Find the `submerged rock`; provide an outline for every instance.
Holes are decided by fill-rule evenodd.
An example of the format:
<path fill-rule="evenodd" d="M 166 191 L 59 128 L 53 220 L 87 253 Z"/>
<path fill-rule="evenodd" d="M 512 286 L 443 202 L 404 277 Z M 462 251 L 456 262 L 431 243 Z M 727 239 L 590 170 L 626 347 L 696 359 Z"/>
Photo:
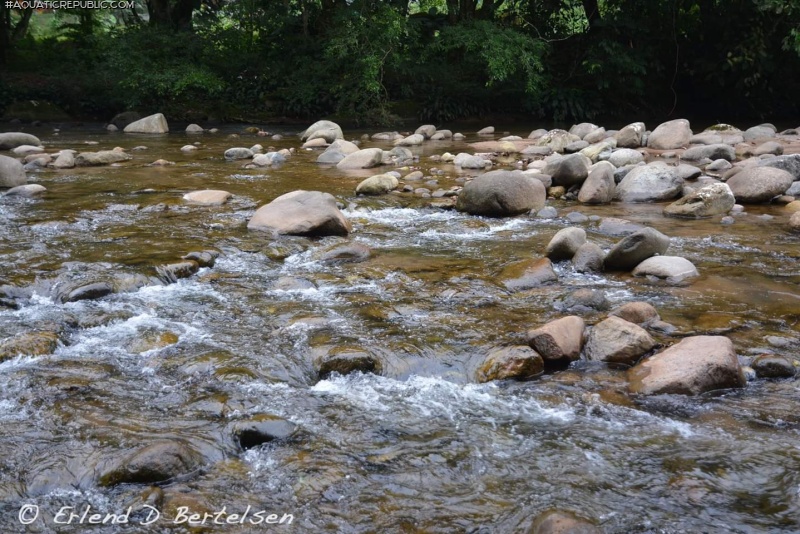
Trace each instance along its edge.
<path fill-rule="evenodd" d="M 352 229 L 351 225 L 339 209 L 333 196 L 324 192 L 298 190 L 279 196 L 268 204 L 258 209 L 248 223 L 247 227 L 251 230 L 265 230 L 287 235 L 324 236 L 331 235 L 347 235 Z"/>
<path fill-rule="evenodd" d="M 240 447 L 244 450 L 250 449 L 269 442 L 288 440 L 296 431 L 298 426 L 284 419 L 276 416 L 264 414 L 259 414 L 247 420 L 237 421 L 230 425 L 229 430 Z"/>
<path fill-rule="evenodd" d="M 17 196 L 25 198 L 33 198 L 41 196 L 48 190 L 45 187 L 38 184 L 27 184 L 14 187 L 8 190 L 5 194 L 7 196 Z"/>
<path fill-rule="evenodd" d="M 250 148 L 242 147 L 234 147 L 227 149 L 224 153 L 224 159 L 229 160 L 250 159 L 254 157 L 254 152 Z"/>
<path fill-rule="evenodd" d="M 526 380 L 540 375 L 544 369 L 544 363 L 542 357 L 528 346 L 510 346 L 491 351 L 478 370 L 476 380 L 481 383 L 496 380 L 513 379 Z"/>
<path fill-rule="evenodd" d="M 638 364 L 627 372 L 632 393 L 649 395 L 664 394 L 675 394 L 696 395 L 716 389 L 743 387 L 746 382 L 731 341 L 724 336 L 692 336 L 684 339 L 678 343 Z"/>
<path fill-rule="evenodd" d="M 48 355 L 54 353 L 58 345 L 58 335 L 54 332 L 45 332 L 30 332 L 17 335 L 0 341 L 0 362 L 19 356 L 39 356 Z"/>
<path fill-rule="evenodd" d="M 356 263 L 362 262 L 368 260 L 371 256 L 372 252 L 370 247 L 360 243 L 353 242 L 351 243 L 343 243 L 330 246 L 316 253 L 315 256 L 320 262 L 331 264 Z"/>
<path fill-rule="evenodd" d="M 558 278 L 553 268 L 551 260 L 547 258 L 532 260 L 523 260 L 512 264 L 505 268 L 501 274 L 500 279 L 506 288 L 511 291 L 520 291 L 534 288 L 548 283 L 557 281 Z"/>
<path fill-rule="evenodd" d="M 321 359 L 317 363 L 319 377 L 323 379 L 327 378 L 330 374 L 335 373 L 342 375 L 346 375 L 356 372 L 380 374 L 382 370 L 382 365 L 381 361 L 377 356 L 366 350 L 360 347 L 346 346 L 340 346 L 332 349 Z"/>
<path fill-rule="evenodd" d="M 552 510 L 538 516 L 526 534 L 602 534 L 602 531 L 587 520 L 579 518 L 570 513 L 560 511 Z"/>
<path fill-rule="evenodd" d="M 115 461 L 100 474 L 98 482 L 99 486 L 110 486 L 125 483 L 151 484 L 165 482 L 180 476 L 189 474 L 200 465 L 199 455 L 186 444 L 177 440 L 167 440 L 154 443 L 138 450 L 124 458 Z"/>

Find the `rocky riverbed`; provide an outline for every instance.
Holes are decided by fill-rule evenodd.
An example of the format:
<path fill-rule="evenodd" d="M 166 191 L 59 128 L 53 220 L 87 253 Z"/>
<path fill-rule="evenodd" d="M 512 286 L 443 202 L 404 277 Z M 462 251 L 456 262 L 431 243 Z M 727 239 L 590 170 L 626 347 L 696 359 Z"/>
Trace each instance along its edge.
<path fill-rule="evenodd" d="M 743 129 L 717 124 L 701 131 L 682 119 L 658 125 L 631 124 L 616 131 L 585 122 L 567 130 L 467 131 L 425 125 L 407 132 L 346 131 L 324 120 L 301 132 L 265 128 L 208 130 L 196 125 L 173 132 L 162 115 L 104 130 L 42 127 L 0 134 L 0 422 L 0 523 L 4 532 L 85 532 L 86 525 L 56 521 L 63 506 L 129 516 L 144 531 L 187 531 L 181 512 L 241 514 L 248 509 L 293 517 L 285 532 L 558 532 L 563 524 L 582 525 L 586 532 L 792 532 L 800 528 L 798 383 L 800 295 L 800 134 L 765 124 Z M 29 528 L 18 522 L 23 505 L 37 505 L 41 514 Z M 261 531 L 252 514 L 236 531 Z M 201 532 L 231 529 L 197 520 Z M 123 527 L 105 523 L 90 531 L 117 532 Z M 143 527 L 153 509 L 160 518 Z"/>

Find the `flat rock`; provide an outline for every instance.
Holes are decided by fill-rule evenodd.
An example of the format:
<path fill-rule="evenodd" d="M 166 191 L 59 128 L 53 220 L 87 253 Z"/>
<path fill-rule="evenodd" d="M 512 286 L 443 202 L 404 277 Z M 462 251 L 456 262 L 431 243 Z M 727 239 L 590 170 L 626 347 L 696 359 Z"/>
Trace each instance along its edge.
<path fill-rule="evenodd" d="M 789 172 L 793 177 L 795 181 L 800 181 L 800 154 L 792 154 L 782 156 L 768 157 L 761 160 L 756 164 L 757 166 L 777 168 Z"/>
<path fill-rule="evenodd" d="M 644 302 L 636 301 L 627 303 L 612 310 L 608 315 L 619 317 L 629 322 L 640 325 L 646 325 L 656 321 L 660 321 L 660 317 L 657 311 L 651 304 Z"/>
<path fill-rule="evenodd" d="M 120 150 L 105 150 L 107 151 L 91 152 L 85 152 L 78 154 L 75 158 L 75 166 L 99 166 L 122 162 L 132 159 L 131 156 Z"/>
<path fill-rule="evenodd" d="M 338 235 L 347 235 L 351 230 L 351 225 L 338 208 L 335 198 L 331 195 L 323 192 L 297 190 L 278 197 L 268 204 L 258 209 L 248 223 L 248 229 L 272 231 L 279 234 L 315 236 Z"/>
<path fill-rule="evenodd" d="M 287 440 L 296 432 L 297 426 L 283 418 L 264 414 L 260 414 L 247 420 L 237 421 L 231 424 L 229 429 L 233 437 L 242 449 L 245 450 L 259 446 L 265 443 Z"/>
<path fill-rule="evenodd" d="M 734 148 L 727 144 L 718 143 L 720 144 L 711 144 L 691 147 L 682 154 L 682 159 L 692 161 L 698 161 L 707 158 L 712 160 L 721 159 L 729 161 L 735 160 L 736 156 Z"/>
<path fill-rule="evenodd" d="M 673 394 L 698 395 L 705 392 L 719 389 L 743 387 L 746 382 L 731 341 L 724 336 L 693 336 L 685 339 L 665 350 L 641 362 L 628 371 L 629 388 L 633 393 L 646 395 Z"/>
<path fill-rule="evenodd" d="M 227 202 L 232 195 L 232 194 L 226 191 L 218 190 L 201 190 L 188 193 L 183 196 L 183 199 L 193 203 L 205 205 L 221 205 Z"/>
<path fill-rule="evenodd" d="M 200 463 L 200 458 L 190 447 L 181 441 L 172 440 L 153 443 L 136 451 L 124 458 L 118 460 L 104 470 L 97 481 L 100 486 L 111 486 L 123 483 L 153 484 L 168 481 L 182 475 L 192 472 Z"/>
<path fill-rule="evenodd" d="M 318 373 L 320 378 L 324 379 L 334 373 L 341 375 L 346 375 L 357 372 L 366 373 L 380 374 L 382 369 L 382 361 L 371 352 L 360 347 L 354 346 L 338 346 L 330 350 L 324 357 L 317 361 Z"/>
<path fill-rule="evenodd" d="M 33 198 L 41 196 L 48 190 L 45 187 L 38 184 L 27 184 L 14 187 L 8 190 L 5 194 L 7 196 L 17 196 L 25 198 Z"/>

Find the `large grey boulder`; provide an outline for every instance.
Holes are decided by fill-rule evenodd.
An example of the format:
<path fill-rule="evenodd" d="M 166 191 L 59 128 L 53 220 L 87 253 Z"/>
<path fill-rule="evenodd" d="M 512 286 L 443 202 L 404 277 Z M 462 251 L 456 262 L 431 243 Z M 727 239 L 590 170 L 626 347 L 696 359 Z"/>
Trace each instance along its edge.
<path fill-rule="evenodd" d="M 692 137 L 692 133 L 689 121 L 682 119 L 677 119 L 660 124 L 655 130 L 650 133 L 647 142 L 647 146 L 654 149 L 661 150 L 668 150 L 680 148 L 687 145 Z"/>
<path fill-rule="evenodd" d="M 250 159 L 254 157 L 254 152 L 250 148 L 240 147 L 234 147 L 227 149 L 224 153 L 224 159 L 229 160 Z"/>
<path fill-rule="evenodd" d="M 761 203 L 770 201 L 774 197 L 784 194 L 793 183 L 794 177 L 789 172 L 773 167 L 763 167 L 755 166 L 746 168 L 729 179 L 727 183 L 734 195 L 737 202 L 744 203 Z"/>
<path fill-rule="evenodd" d="M 643 261 L 634 268 L 632 272 L 633 276 L 645 276 L 658 278 L 673 283 L 680 283 L 687 279 L 699 276 L 699 273 L 693 263 L 683 257 L 673 256 L 653 256 Z"/>
<path fill-rule="evenodd" d="M 679 195 L 682 189 L 684 181 L 673 168 L 661 165 L 650 164 L 633 168 L 616 187 L 616 198 L 626 202 L 647 202 L 672 199 Z"/>
<path fill-rule="evenodd" d="M 550 322 L 541 327 L 529 330 L 526 335 L 528 344 L 546 361 L 553 362 L 568 362 L 578 360 L 583 346 L 585 324 L 583 319 L 577 316 L 568 316 Z"/>
<path fill-rule="evenodd" d="M 483 215 L 493 217 L 512 216 L 543 208 L 546 200 L 546 192 L 543 184 L 537 179 L 528 177 L 520 171 L 511 171 L 500 170 L 489 172 L 479 176 L 465 185 L 458 198 L 455 209 L 475 215 Z"/>
<path fill-rule="evenodd" d="M 365 149 L 362 149 L 347 155 L 346 157 L 337 163 L 337 168 L 345 170 L 352 169 L 363 169 L 375 167 L 381 165 L 383 157 L 383 151 L 379 148 L 369 148 Z"/>
<path fill-rule="evenodd" d="M 7 156 L 0 155 L 0 188 L 11 188 L 23 185 L 27 182 L 27 177 L 23 167 L 22 163 L 15 159 Z"/>
<path fill-rule="evenodd" d="M 404 138 L 396 140 L 394 143 L 395 146 L 414 146 L 421 145 L 425 141 L 425 137 L 421 134 L 413 134 Z"/>
<path fill-rule="evenodd" d="M 592 123 L 585 122 L 574 125 L 569 129 L 569 133 L 575 135 L 581 139 L 584 139 L 585 136 L 599 128 L 599 126 Z"/>
<path fill-rule="evenodd" d="M 614 198 L 616 194 L 616 185 L 614 176 L 615 168 L 610 162 L 599 162 L 592 167 L 587 178 L 582 185 L 578 195 L 578 201 L 587 204 L 601 204 L 610 203 Z"/>
<path fill-rule="evenodd" d="M 572 154 L 559 158 L 554 157 L 543 170 L 543 174 L 551 175 L 553 185 L 560 186 L 569 187 L 573 185 L 580 184 L 587 178 L 590 161 L 584 156 L 580 154 Z"/>
<path fill-rule="evenodd" d="M 81 153 L 76 156 L 74 161 L 76 166 L 99 166 L 122 162 L 132 159 L 131 156 L 120 150 L 105 150 L 107 151 L 91 152 L 87 152 Z"/>
<path fill-rule="evenodd" d="M 338 208 L 335 197 L 324 192 L 297 190 L 278 197 L 268 204 L 258 209 L 248 223 L 247 228 L 253 230 L 264 230 L 287 235 L 325 236 L 330 235 L 347 235 L 351 230 L 351 225 Z"/>
<path fill-rule="evenodd" d="M 594 326 L 588 335 L 585 350 L 586 355 L 589 360 L 629 365 L 633 364 L 654 347 L 656 343 L 646 330 L 635 324 L 615 316 L 611 316 Z"/>
<path fill-rule="evenodd" d="M 698 395 L 705 392 L 718 389 L 743 387 L 746 382 L 731 341 L 724 336 L 696 336 L 686 338 L 662 352 L 643 361 L 628 371 L 629 387 L 633 393 L 649 395 L 664 394 L 675 394 Z"/>
<path fill-rule="evenodd" d="M 776 134 L 775 129 L 769 126 L 763 125 L 759 125 L 747 129 L 743 135 L 745 141 L 753 141 L 761 139 L 770 138 L 774 138 Z"/>
<path fill-rule="evenodd" d="M 625 237 L 614 246 L 605 257 L 604 266 L 605 270 L 629 271 L 648 258 L 657 255 L 663 255 L 670 246 L 670 238 L 654 229 L 646 227 Z"/>
<path fill-rule="evenodd" d="M 729 161 L 735 160 L 736 156 L 734 148 L 727 144 L 709 144 L 705 145 L 695 146 L 688 149 L 682 154 L 682 159 L 692 161 L 698 161 L 707 158 L 712 160 L 723 159 Z"/>
<path fill-rule="evenodd" d="M 52 164 L 53 167 L 57 169 L 67 169 L 75 167 L 75 156 L 74 151 L 70 150 L 62 150 L 58 156 Z"/>
<path fill-rule="evenodd" d="M 41 141 L 37 137 L 30 134 L 19 132 L 9 132 L 5 133 L 0 133 L 0 150 L 11 150 L 20 146 L 26 145 L 37 146 L 41 146 Z"/>
<path fill-rule="evenodd" d="M 168 124 L 164 115 L 160 113 L 157 113 L 128 124 L 124 129 L 124 133 L 157 134 L 161 134 L 168 133 L 169 129 Z"/>
<path fill-rule="evenodd" d="M 315 139 L 323 139 L 328 143 L 332 143 L 337 139 L 341 139 L 344 137 L 341 127 L 337 124 L 331 121 L 321 120 L 314 123 L 305 130 L 300 136 L 302 141 L 307 141 Z"/>
<path fill-rule="evenodd" d="M 491 165 L 491 162 L 477 155 L 471 155 L 467 153 L 460 153 L 453 159 L 453 164 L 464 169 L 483 169 Z"/>
<path fill-rule="evenodd" d="M 727 183 L 714 183 L 693 191 L 675 202 L 665 207 L 663 211 L 664 215 L 671 217 L 684 218 L 702 218 L 725 214 L 731 210 L 735 203 L 734 195 Z"/>
<path fill-rule="evenodd" d="M 617 142 L 617 146 L 621 148 L 638 148 L 643 145 L 642 141 L 646 128 L 645 124 L 641 122 L 636 122 L 626 126 L 619 131 L 615 136 Z"/>
<path fill-rule="evenodd" d="M 601 248 L 596 243 L 587 242 L 580 246 L 573 257 L 572 261 L 575 271 L 583 273 L 592 272 L 602 272 L 605 254 Z"/>
<path fill-rule="evenodd" d="M 430 139 L 436 132 L 436 127 L 433 125 L 427 124 L 429 125 L 423 125 L 419 127 L 415 130 L 414 134 L 422 135 L 426 139 Z"/>
<path fill-rule="evenodd" d="M 800 180 L 800 154 L 771 157 L 766 158 L 757 163 L 757 166 L 771 167 L 783 170 L 789 172 L 793 177 L 795 181 Z"/>
<path fill-rule="evenodd" d="M 586 232 L 581 228 L 573 227 L 569 227 L 560 230 L 556 233 L 547 245 L 545 255 L 553 261 L 569 260 L 575 255 L 577 251 L 586 241 Z"/>

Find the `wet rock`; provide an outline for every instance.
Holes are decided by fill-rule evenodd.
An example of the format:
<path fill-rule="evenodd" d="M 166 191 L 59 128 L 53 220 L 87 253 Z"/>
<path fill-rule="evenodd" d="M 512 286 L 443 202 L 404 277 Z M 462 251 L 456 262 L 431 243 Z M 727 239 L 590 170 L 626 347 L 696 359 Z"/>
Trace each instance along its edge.
<path fill-rule="evenodd" d="M 792 361 L 788 358 L 782 356 L 770 354 L 763 354 L 754 359 L 751 366 L 755 371 L 756 375 L 760 378 L 790 378 L 796 375 L 796 369 Z"/>
<path fill-rule="evenodd" d="M 532 526 L 528 531 L 528 534 L 602 534 L 601 530 L 588 521 L 577 517 L 570 513 L 552 510 L 540 515 L 535 520 Z"/>
<path fill-rule="evenodd" d="M 219 255 L 219 252 L 212 250 L 206 250 L 202 251 L 193 251 L 182 257 L 185 260 L 195 261 L 200 268 L 210 268 L 214 266 L 215 262 Z"/>
<path fill-rule="evenodd" d="M 578 141 L 568 144 L 564 149 L 565 153 L 569 154 L 573 154 L 582 150 L 590 145 L 588 142 L 582 140 Z"/>
<path fill-rule="evenodd" d="M 545 258 L 533 260 L 525 260 L 511 264 L 503 270 L 500 276 L 500 280 L 507 289 L 511 291 L 520 291 L 537 287 L 548 283 L 557 281 L 558 278 L 553 268 L 551 260 Z"/>
<path fill-rule="evenodd" d="M 198 149 L 198 147 L 193 145 L 185 145 L 180 149 L 183 153 L 187 154 L 196 152 Z"/>
<path fill-rule="evenodd" d="M 795 181 L 800 180 L 800 154 L 789 155 L 766 158 L 755 164 L 758 166 L 775 168 L 789 172 L 793 177 Z"/>
<path fill-rule="evenodd" d="M 535 143 L 539 146 L 547 146 L 555 152 L 564 152 L 565 147 L 571 143 L 581 139 L 577 136 L 560 129 L 554 129 L 539 137 Z"/>
<path fill-rule="evenodd" d="M 195 134 L 204 133 L 204 129 L 200 126 L 196 124 L 191 124 L 186 127 L 185 132 L 188 134 Z"/>
<path fill-rule="evenodd" d="M 138 450 L 124 458 L 112 462 L 107 468 L 103 469 L 98 481 L 99 486 L 111 486 L 126 483 L 151 484 L 165 482 L 180 476 L 189 474 L 200 465 L 200 456 L 186 444 L 177 440 L 156 442 Z"/>
<path fill-rule="evenodd" d="M 716 389 L 744 387 L 745 380 L 731 341 L 724 336 L 693 336 L 685 339 L 665 350 L 641 362 L 628 371 L 629 387 L 633 393 L 649 395 L 664 394 L 677 394 L 696 395 Z"/>
<path fill-rule="evenodd" d="M 528 331 L 526 336 L 529 346 L 539 354 L 546 362 L 555 363 L 560 363 L 578 360 L 583 346 L 585 322 L 578 316 L 568 316 L 550 322 L 541 327 Z"/>
<path fill-rule="evenodd" d="M 187 278 L 196 273 L 199 269 L 198 263 L 192 260 L 186 260 L 184 261 L 163 265 L 156 267 L 156 271 L 159 279 L 166 283 L 174 283 L 183 278 Z"/>
<path fill-rule="evenodd" d="M 379 358 L 370 352 L 360 347 L 346 346 L 340 346 L 332 349 L 322 358 L 317 362 L 318 374 L 321 379 L 324 379 L 333 373 L 337 373 L 341 375 L 346 375 L 356 372 L 380 374 L 382 369 L 382 364 Z"/>
<path fill-rule="evenodd" d="M 327 193 L 299 190 L 282 195 L 266 205 L 258 209 L 246 226 L 251 230 L 265 230 L 287 235 L 324 236 L 329 235 L 347 235 L 352 228 L 350 223 L 338 208 L 335 197 Z"/>
<path fill-rule="evenodd" d="M 474 215 L 482 215 L 494 217 L 512 216 L 543 208 L 546 200 L 546 194 L 544 186 L 537 180 L 528 178 L 520 171 L 506 171 L 500 170 L 486 173 L 476 178 L 464 186 L 457 200 L 456 209 Z"/>
<path fill-rule="evenodd" d="M 643 276 L 659 278 L 671 283 L 679 283 L 691 278 L 699 276 L 697 269 L 690 261 L 682 257 L 672 256 L 657 256 L 646 259 L 636 266 L 631 273 L 635 276 Z"/>
<path fill-rule="evenodd" d="M 53 332 L 28 332 L 11 337 L 0 341 L 0 362 L 19 356 L 39 356 L 48 355 L 54 353 L 58 345 L 58 335 Z"/>
<path fill-rule="evenodd" d="M 552 219 L 558 217 L 558 211 L 553 206 L 547 206 L 536 212 L 536 217 L 542 219 Z"/>
<path fill-rule="evenodd" d="M 689 121 L 682 119 L 677 119 L 660 124 L 655 130 L 650 133 L 647 142 L 647 146 L 654 149 L 661 150 L 667 150 L 680 148 L 688 144 L 692 136 Z"/>
<path fill-rule="evenodd" d="M 734 148 L 727 144 L 710 144 L 692 147 L 686 150 L 682 155 L 682 159 L 690 161 L 698 161 L 707 158 L 713 160 L 721 159 L 729 161 L 735 160 L 736 156 Z"/>
<path fill-rule="evenodd" d="M 388 174 L 381 174 L 372 176 L 366 179 L 359 184 L 356 189 L 356 194 L 371 195 L 380 195 L 385 194 L 397 188 L 399 184 L 398 180 L 394 175 Z"/>
<path fill-rule="evenodd" d="M 421 145 L 425 141 L 425 137 L 420 134 L 413 134 L 404 138 L 394 141 L 394 146 L 414 146 Z"/>
<path fill-rule="evenodd" d="M 231 160 L 250 159 L 254 157 L 254 152 L 250 148 L 242 147 L 235 147 L 227 149 L 224 153 L 224 158 L 227 160 Z"/>
<path fill-rule="evenodd" d="M 610 236 L 627 236 L 644 229 L 645 227 L 639 224 L 623 219 L 608 217 L 601 220 L 597 229 L 599 233 Z"/>
<path fill-rule="evenodd" d="M 640 148 L 643 144 L 643 136 L 646 130 L 645 124 L 641 122 L 637 122 L 628 125 L 621 129 L 615 136 L 617 142 L 617 146 L 621 148 Z"/>
<path fill-rule="evenodd" d="M 33 198 L 42 196 L 47 190 L 45 187 L 37 184 L 28 184 L 14 187 L 8 190 L 5 194 L 7 196 L 17 196 L 25 198 Z"/>
<path fill-rule="evenodd" d="M 697 189 L 673 203 L 665 207 L 663 212 L 665 216 L 683 218 L 702 218 L 725 214 L 731 210 L 735 203 L 735 197 L 729 186 L 724 183 L 713 183 L 713 184 Z"/>
<path fill-rule="evenodd" d="M 540 375 L 544 369 L 544 362 L 541 356 L 528 346 L 512 346 L 496 349 L 490 352 L 476 374 L 477 382 L 482 383 L 496 380 L 513 379 L 526 380 Z"/>
<path fill-rule="evenodd" d="M 477 135 L 493 135 L 495 132 L 495 128 L 492 126 L 488 126 L 483 128 L 477 132 Z"/>
<path fill-rule="evenodd" d="M 345 158 L 346 154 L 338 150 L 332 150 L 329 148 L 324 151 L 317 159 L 317 163 L 322 164 L 337 164 Z"/>
<path fill-rule="evenodd" d="M 706 172 L 710 172 L 719 173 L 726 171 L 732 168 L 731 163 L 727 161 L 722 159 L 718 159 L 709 164 L 705 168 Z"/>
<path fill-rule="evenodd" d="M 276 416 L 264 414 L 260 414 L 253 417 L 248 420 L 234 422 L 230 425 L 229 430 L 240 447 L 245 450 L 253 448 L 263 444 L 275 441 L 283 441 L 291 438 L 297 429 L 296 425 L 287 420 Z"/>
<path fill-rule="evenodd" d="M 314 123 L 305 130 L 300 136 L 302 141 L 308 141 L 317 139 L 321 139 L 328 143 L 332 143 L 337 139 L 343 139 L 344 137 L 341 127 L 333 121 L 321 120 Z"/>
<path fill-rule="evenodd" d="M 423 125 L 417 128 L 414 133 L 416 135 L 422 135 L 426 139 L 430 139 L 436 132 L 436 127 L 433 125 L 427 124 L 429 125 Z"/>
<path fill-rule="evenodd" d="M 74 159 L 76 166 L 98 166 L 111 164 L 131 160 L 131 156 L 120 150 L 105 150 L 107 151 L 91 152 L 86 152 L 78 154 Z"/>
<path fill-rule="evenodd" d="M 16 187 L 25 184 L 28 180 L 21 163 L 13 158 L 9 158 L 8 156 L 0 156 L 0 187 Z"/>
<path fill-rule="evenodd" d="M 571 227 L 565 228 L 557 232 L 547 245 L 545 255 L 553 261 L 569 260 L 575 255 L 580 246 L 586 243 L 586 232 L 580 228 Z"/>
<path fill-rule="evenodd" d="M 123 129 L 130 124 L 141 119 L 141 114 L 135 111 L 127 111 L 116 114 L 109 122 L 110 124 L 114 126 L 118 129 Z"/>
<path fill-rule="evenodd" d="M 629 271 L 645 260 L 656 255 L 663 255 L 669 247 L 670 238 L 654 229 L 650 228 L 645 228 L 633 233 L 624 238 L 613 247 L 606 256 L 604 262 L 604 268 L 608 270 Z"/>
<path fill-rule="evenodd" d="M 30 134 L 19 132 L 8 132 L 4 133 L 0 133 L 0 150 L 12 150 L 17 147 L 25 145 L 36 146 L 41 146 L 41 141 L 37 137 Z"/>
<path fill-rule="evenodd" d="M 789 172 L 774 167 L 764 166 L 747 167 L 729 179 L 727 183 L 734 195 L 737 202 L 742 203 L 760 203 L 767 202 L 774 197 L 781 195 L 792 185 L 794 178 Z"/>
<path fill-rule="evenodd" d="M 605 255 L 604 251 L 596 244 L 587 242 L 580 246 L 573 257 L 572 262 L 576 272 L 584 273 L 597 272 L 602 272 Z"/>
<path fill-rule="evenodd" d="M 383 158 L 383 151 L 379 148 L 369 148 L 365 149 L 359 150 L 350 154 L 346 155 L 344 159 L 337 163 L 337 168 L 344 170 L 353 169 L 363 169 L 375 167 L 381 165 Z"/>
<path fill-rule="evenodd" d="M 578 138 L 582 139 L 600 127 L 595 124 L 590 123 L 592 122 L 582 122 L 578 124 L 573 124 L 569 131 L 573 135 L 579 136 Z"/>
<path fill-rule="evenodd" d="M 656 309 L 647 302 L 633 302 L 627 303 L 612 310 L 608 315 L 618 317 L 632 323 L 639 325 L 647 325 L 656 321 L 660 321 L 660 317 Z"/>
<path fill-rule="evenodd" d="M 566 213 L 565 217 L 568 221 L 574 224 L 586 223 L 589 219 L 587 216 L 579 212 L 571 212 L 567 214 Z"/>
<path fill-rule="evenodd" d="M 616 187 L 616 198 L 625 202 L 647 202 L 672 199 L 680 194 L 684 181 L 673 168 L 651 164 L 633 168 Z"/>
<path fill-rule="evenodd" d="M 551 176 L 553 185 L 560 186 L 569 187 L 573 185 L 580 184 L 587 178 L 590 161 L 584 156 L 580 154 L 570 154 L 570 155 L 558 158 L 555 155 L 542 172 Z"/>
<path fill-rule="evenodd" d="M 226 191 L 216 190 L 202 190 L 188 193 L 183 196 L 183 199 L 189 202 L 202 205 L 215 206 L 221 205 L 227 202 L 232 195 L 232 194 Z"/>
<path fill-rule="evenodd" d="M 127 133 L 154 134 L 161 134 L 168 133 L 169 129 L 167 121 L 163 114 L 157 113 L 128 124 L 123 131 Z"/>
<path fill-rule="evenodd" d="M 608 309 L 610 305 L 605 295 L 604 291 L 587 288 L 582 288 L 573 292 L 562 301 L 556 303 L 556 307 L 559 311 L 571 313 L 575 314 L 580 313 L 590 313 L 594 311 L 600 311 Z"/>
<path fill-rule="evenodd" d="M 794 213 L 800 211 L 800 201 L 796 200 L 792 200 L 785 205 L 784 209 L 789 213 Z M 793 199 L 795 197 L 789 197 Z"/>
<path fill-rule="evenodd" d="M 610 203 L 614 198 L 616 194 L 616 185 L 614 175 L 615 170 L 612 164 L 605 162 L 599 162 L 590 171 L 578 194 L 578 201 L 587 204 L 601 204 Z"/>
<path fill-rule="evenodd" d="M 101 298 L 113 293 L 114 289 L 110 283 L 106 282 L 95 282 L 78 287 L 69 292 L 63 302 L 75 302 L 85 300 L 93 300 Z"/>
<path fill-rule="evenodd" d="M 593 327 L 588 336 L 585 347 L 585 353 L 589 360 L 628 365 L 632 365 L 655 346 L 655 342 L 646 330 L 635 324 L 615 316 L 611 316 Z"/>
<path fill-rule="evenodd" d="M 176 344 L 179 340 L 179 336 L 171 332 L 167 332 L 145 331 L 137 338 L 130 343 L 128 347 L 129 352 L 139 354 L 167 347 Z"/>
<path fill-rule="evenodd" d="M 412 152 L 408 148 L 398 146 L 394 148 L 388 152 L 391 162 L 397 165 L 403 165 L 408 164 L 414 161 L 414 157 Z"/>
<path fill-rule="evenodd" d="M 356 263 L 365 261 L 369 259 L 372 253 L 371 248 L 363 244 L 352 242 L 333 245 L 324 249 L 314 256 L 321 262 L 331 264 Z"/>
<path fill-rule="evenodd" d="M 312 289 L 316 289 L 317 286 L 310 280 L 304 278 L 284 276 L 275 281 L 272 286 L 272 290 L 289 291 L 302 291 Z"/>

